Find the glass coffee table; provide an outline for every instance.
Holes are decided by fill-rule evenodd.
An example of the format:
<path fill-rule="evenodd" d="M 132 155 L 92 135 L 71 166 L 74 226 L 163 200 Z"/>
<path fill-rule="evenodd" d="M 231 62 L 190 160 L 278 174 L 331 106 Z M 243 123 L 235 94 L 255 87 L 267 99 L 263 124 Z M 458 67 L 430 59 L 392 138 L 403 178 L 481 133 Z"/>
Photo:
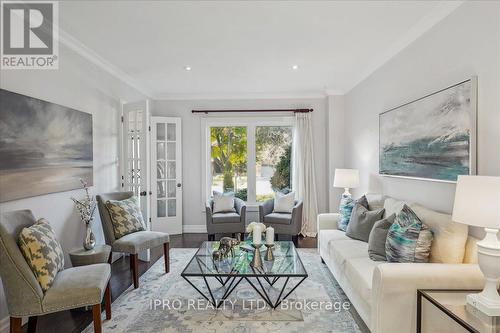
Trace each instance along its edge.
<path fill-rule="evenodd" d="M 211 254 L 219 248 L 219 242 L 204 242 L 182 272 L 181 276 L 199 293 L 216 308 L 220 307 L 224 302 L 238 286 L 242 280 L 246 280 L 249 284 L 270 307 L 276 309 L 308 276 L 308 275 L 292 241 L 276 241 L 273 250 L 274 261 L 264 261 L 266 249 L 265 245 L 261 247 L 262 266 L 258 268 L 252 266 L 253 253 L 247 250 L 251 244 L 247 242 L 243 242 L 234 249 L 234 255 L 220 260 L 214 260 Z M 202 279 L 207 290 L 206 294 L 194 283 L 197 279 Z"/>

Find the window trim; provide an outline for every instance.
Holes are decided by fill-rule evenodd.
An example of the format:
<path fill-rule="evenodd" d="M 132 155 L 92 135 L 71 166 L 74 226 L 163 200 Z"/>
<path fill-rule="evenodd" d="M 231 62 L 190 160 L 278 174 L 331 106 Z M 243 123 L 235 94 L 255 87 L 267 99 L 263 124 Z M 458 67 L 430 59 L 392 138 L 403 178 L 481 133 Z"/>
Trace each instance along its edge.
<path fill-rule="evenodd" d="M 202 186 L 201 197 L 204 211 L 204 203 L 211 197 L 211 146 L 209 138 L 210 132 L 210 127 L 239 127 L 237 126 L 247 127 L 247 180 L 248 178 L 247 189 L 248 196 L 246 205 L 252 212 L 260 205 L 256 200 L 256 152 L 255 139 L 256 127 L 263 126 L 287 126 L 294 127 L 295 120 L 292 114 L 291 116 L 272 116 L 260 117 L 250 116 L 246 117 L 236 116 L 223 117 L 219 116 L 206 116 L 201 119 L 202 146 Z"/>

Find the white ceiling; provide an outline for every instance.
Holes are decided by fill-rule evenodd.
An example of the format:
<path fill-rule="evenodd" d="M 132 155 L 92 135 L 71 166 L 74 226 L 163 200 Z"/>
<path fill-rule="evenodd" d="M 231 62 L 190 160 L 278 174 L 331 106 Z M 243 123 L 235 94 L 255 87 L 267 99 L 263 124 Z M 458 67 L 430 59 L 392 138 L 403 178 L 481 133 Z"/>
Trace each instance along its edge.
<path fill-rule="evenodd" d="M 348 91 L 377 68 L 459 6 L 461 2 L 411 1 L 271 1 L 68 1 L 60 3 L 61 41 L 153 98 L 227 98 L 233 96 L 270 95 L 311 96 L 328 93 L 342 93 Z M 290 68 L 295 63 L 300 67 L 295 71 Z M 192 71 L 183 70 L 186 65 L 192 66 Z"/>

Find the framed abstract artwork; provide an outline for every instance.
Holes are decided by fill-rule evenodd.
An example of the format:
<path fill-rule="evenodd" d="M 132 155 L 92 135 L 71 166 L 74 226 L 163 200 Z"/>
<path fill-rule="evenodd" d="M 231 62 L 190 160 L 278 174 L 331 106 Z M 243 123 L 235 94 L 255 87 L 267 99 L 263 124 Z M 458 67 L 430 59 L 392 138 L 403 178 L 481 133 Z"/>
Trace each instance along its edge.
<path fill-rule="evenodd" d="M 380 175 L 448 182 L 456 182 L 458 175 L 470 175 L 476 173 L 477 109 L 477 77 L 469 79 L 384 112 L 379 115 L 379 171 Z"/>
<path fill-rule="evenodd" d="M 67 191 L 81 187 L 80 179 L 85 180 L 89 186 L 93 184 L 93 154 L 92 115 L 66 107 L 52 103 L 1 89 L 0 91 L 0 202 L 35 196 L 49 193 Z"/>

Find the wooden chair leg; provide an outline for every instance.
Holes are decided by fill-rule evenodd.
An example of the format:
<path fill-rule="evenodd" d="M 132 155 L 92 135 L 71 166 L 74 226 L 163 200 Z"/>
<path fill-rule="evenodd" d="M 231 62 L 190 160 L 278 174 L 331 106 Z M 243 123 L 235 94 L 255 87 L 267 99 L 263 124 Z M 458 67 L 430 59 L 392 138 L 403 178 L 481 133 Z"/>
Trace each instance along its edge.
<path fill-rule="evenodd" d="M 101 306 L 100 304 L 96 304 L 92 306 L 93 322 L 94 329 L 94 333 L 102 333 L 101 316 Z"/>
<path fill-rule="evenodd" d="M 32 316 L 34 317 L 29 317 L 28 322 L 28 328 L 27 332 L 30 333 L 35 333 L 36 331 L 37 321 L 38 317 L 36 316 Z"/>
<path fill-rule="evenodd" d="M 133 278 L 134 286 L 134 287 L 136 290 L 139 286 L 138 267 L 138 254 L 130 254 L 131 265 Z"/>
<path fill-rule="evenodd" d="M 110 320 L 111 318 L 111 302 L 112 304 L 111 297 L 110 284 L 109 281 L 105 291 L 105 306 L 106 316 L 106 320 Z"/>
<path fill-rule="evenodd" d="M 21 333 L 22 331 L 22 318 L 20 318 L 10 317 L 10 333 Z"/>
<path fill-rule="evenodd" d="M 165 272 L 168 273 L 169 273 L 170 266 L 169 261 L 170 263 L 169 252 L 169 243 L 164 243 L 163 246 L 164 254 L 165 268 Z"/>

